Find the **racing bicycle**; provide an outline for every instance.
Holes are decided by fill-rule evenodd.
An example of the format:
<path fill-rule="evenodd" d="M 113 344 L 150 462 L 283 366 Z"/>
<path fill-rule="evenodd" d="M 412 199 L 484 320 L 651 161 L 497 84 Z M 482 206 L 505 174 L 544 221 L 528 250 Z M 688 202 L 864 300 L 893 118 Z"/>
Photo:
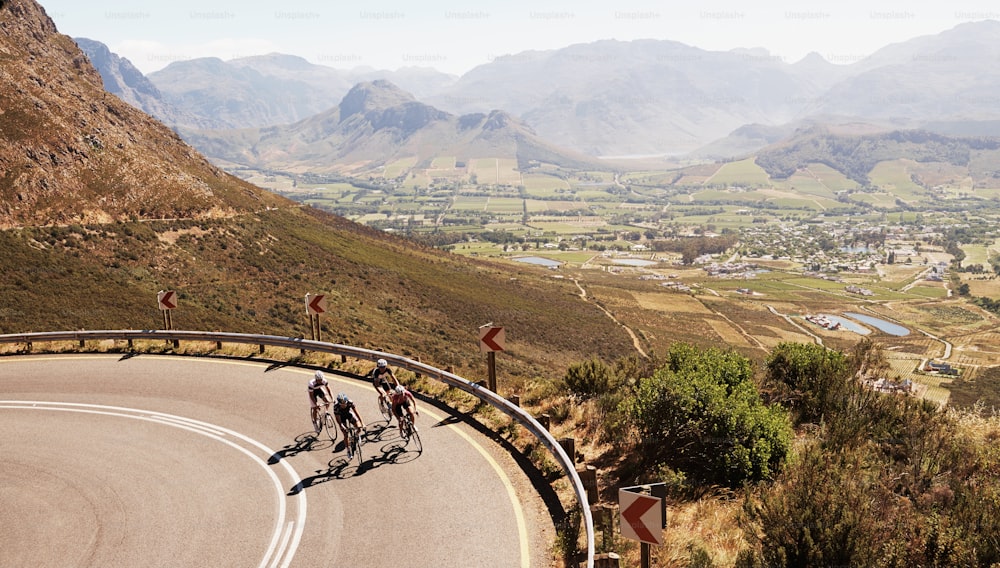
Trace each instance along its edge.
<path fill-rule="evenodd" d="M 339 428 L 338 428 L 335 420 L 329 410 L 330 406 L 330 403 L 321 404 L 317 412 L 317 417 L 313 427 L 319 427 L 320 430 L 325 430 L 326 436 L 333 442 L 337 442 Z"/>
<path fill-rule="evenodd" d="M 386 420 L 387 425 L 391 422 L 392 416 L 392 412 L 391 405 L 388 400 L 388 395 L 384 395 L 379 397 L 378 402 L 379 411 Z"/>
<path fill-rule="evenodd" d="M 362 452 L 363 438 L 359 429 L 353 420 L 347 420 L 345 427 L 346 434 L 345 445 L 347 449 L 348 461 L 352 459 L 356 458 L 359 466 L 362 464 L 363 460 Z"/>
<path fill-rule="evenodd" d="M 398 419 L 400 434 L 406 445 L 413 443 L 417 453 L 422 453 L 422 442 L 417 428 L 411 419 L 409 413 L 403 408 Z"/>

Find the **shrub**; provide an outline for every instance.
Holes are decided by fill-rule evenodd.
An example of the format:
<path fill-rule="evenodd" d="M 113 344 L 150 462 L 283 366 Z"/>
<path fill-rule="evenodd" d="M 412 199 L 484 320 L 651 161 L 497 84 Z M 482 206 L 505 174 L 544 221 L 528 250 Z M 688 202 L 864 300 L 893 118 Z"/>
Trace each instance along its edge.
<path fill-rule="evenodd" d="M 827 415 L 840 409 L 845 401 L 851 385 L 855 382 L 848 371 L 847 360 L 842 353 L 829 350 L 818 344 L 780 343 L 766 361 L 768 379 L 782 386 L 786 392 L 787 398 L 797 409 L 797 422 L 818 422 Z"/>
<path fill-rule="evenodd" d="M 707 481 L 737 486 L 746 481 L 758 481 L 774 476 L 791 448 L 791 428 L 787 415 L 781 407 L 764 405 L 752 378 L 752 363 L 740 354 L 712 349 L 699 351 L 687 345 L 680 344 L 671 350 L 667 363 L 650 378 L 641 381 L 634 396 L 624 400 L 623 410 L 638 433 L 646 458 L 658 464 L 667 464 L 698 474 Z"/>
<path fill-rule="evenodd" d="M 571 365 L 567 370 L 564 381 L 570 392 L 575 395 L 585 399 L 592 398 L 612 391 L 619 383 L 615 373 L 610 367 L 595 357 L 584 362 Z"/>
<path fill-rule="evenodd" d="M 745 502 L 743 522 L 746 536 L 760 554 L 763 566 L 873 566 L 873 558 L 879 547 L 876 539 L 885 532 L 876 503 L 886 499 L 872 477 L 877 474 L 866 467 L 860 454 L 824 452 L 818 444 L 805 450 L 796 463 L 787 469 L 772 489 L 759 500 L 749 499 Z"/>

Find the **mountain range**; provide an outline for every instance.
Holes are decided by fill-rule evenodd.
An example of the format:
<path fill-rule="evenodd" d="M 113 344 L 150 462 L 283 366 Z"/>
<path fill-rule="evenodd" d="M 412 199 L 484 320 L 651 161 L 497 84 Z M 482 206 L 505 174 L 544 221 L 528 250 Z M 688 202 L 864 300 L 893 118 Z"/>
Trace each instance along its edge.
<path fill-rule="evenodd" d="M 253 168 L 295 172 L 361 174 L 380 171 L 397 160 L 409 160 L 418 168 L 429 168 L 437 156 L 453 156 L 460 165 L 479 158 L 516 159 L 522 171 L 534 163 L 545 162 L 578 169 L 599 167 L 595 159 L 559 149 L 541 140 L 529 127 L 502 110 L 456 116 L 420 102 L 385 79 L 357 84 L 336 107 L 291 125 L 229 131 L 181 131 L 184 138 L 214 158 Z"/>
<path fill-rule="evenodd" d="M 457 116 L 501 110 L 518 120 L 551 145 L 592 156 L 679 155 L 725 158 L 759 149 L 768 139 L 745 138 L 742 128 L 752 124 L 790 132 L 804 123 L 862 121 L 888 129 L 925 128 L 958 135 L 974 135 L 980 122 L 1000 119 L 1000 106 L 993 95 L 1000 86 L 1000 69 L 993 65 L 1000 55 L 1000 21 L 965 23 L 943 33 L 889 45 L 866 58 L 839 66 L 814 53 L 792 64 L 761 50 L 708 51 L 668 40 L 601 41 L 545 51 L 531 51 L 499 57 L 458 77 L 418 68 L 390 72 L 361 69 L 345 71 L 280 54 L 231 60 L 203 59 L 176 62 L 147 77 L 161 92 L 163 102 L 202 119 L 182 121 L 147 110 L 172 125 L 201 130 L 205 121 L 216 121 L 213 127 L 233 129 L 288 125 L 330 111 L 358 83 L 386 79 L 425 104 Z"/>

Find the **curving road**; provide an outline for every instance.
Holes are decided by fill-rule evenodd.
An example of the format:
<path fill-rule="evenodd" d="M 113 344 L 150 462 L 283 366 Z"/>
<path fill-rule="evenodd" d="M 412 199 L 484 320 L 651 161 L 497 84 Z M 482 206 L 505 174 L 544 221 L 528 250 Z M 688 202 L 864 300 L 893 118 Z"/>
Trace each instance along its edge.
<path fill-rule="evenodd" d="M 156 356 L 65 355 L 0 358 L 0 507 L 0 549 L 6 566 L 257 566 L 262 567 L 381 566 L 548 566 L 554 532 L 550 516 L 530 482 L 508 454 L 464 423 L 425 403 L 418 421 L 425 450 L 419 454 L 400 440 L 394 423 L 388 428 L 376 408 L 374 391 L 368 383 L 329 375 L 334 392 L 345 391 L 356 401 L 369 429 L 364 464 L 348 463 L 342 445 L 315 439 L 308 421 L 305 385 L 312 371 L 257 362 Z"/>

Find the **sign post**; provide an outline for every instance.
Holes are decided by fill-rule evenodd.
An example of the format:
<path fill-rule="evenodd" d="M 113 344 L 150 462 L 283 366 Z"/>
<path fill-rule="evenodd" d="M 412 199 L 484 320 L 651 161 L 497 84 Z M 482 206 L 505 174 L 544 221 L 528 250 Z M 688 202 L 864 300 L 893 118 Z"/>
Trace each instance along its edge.
<path fill-rule="evenodd" d="M 494 327 L 492 322 L 479 327 L 479 342 L 480 352 L 487 352 L 488 372 L 488 388 L 493 392 L 497 392 L 497 386 L 495 360 L 495 351 L 504 351 L 505 335 L 504 327 Z"/>
<path fill-rule="evenodd" d="M 666 527 L 665 502 L 665 484 L 658 484 L 620 488 L 619 493 L 620 531 L 622 536 L 634 540 L 638 540 L 641 544 L 641 568 L 650 568 L 650 544 L 663 545 L 662 529 Z"/>
<path fill-rule="evenodd" d="M 172 330 L 172 322 L 171 311 L 177 307 L 177 299 L 175 291 L 166 291 L 160 290 L 157 295 L 157 299 L 158 307 L 161 311 L 163 319 L 163 326 L 165 330 Z M 175 350 L 179 345 L 179 341 L 175 339 L 172 343 Z"/>
<path fill-rule="evenodd" d="M 305 297 L 306 310 L 310 320 L 310 325 L 311 339 L 317 341 L 321 341 L 321 337 L 320 316 L 327 312 L 327 304 L 325 295 L 321 294 L 315 294 L 307 293 Z"/>
<path fill-rule="evenodd" d="M 164 330 L 172 330 L 172 324 L 171 311 L 177 307 L 176 291 L 164 291 L 160 290 L 157 295 L 158 308 L 162 311 Z"/>

